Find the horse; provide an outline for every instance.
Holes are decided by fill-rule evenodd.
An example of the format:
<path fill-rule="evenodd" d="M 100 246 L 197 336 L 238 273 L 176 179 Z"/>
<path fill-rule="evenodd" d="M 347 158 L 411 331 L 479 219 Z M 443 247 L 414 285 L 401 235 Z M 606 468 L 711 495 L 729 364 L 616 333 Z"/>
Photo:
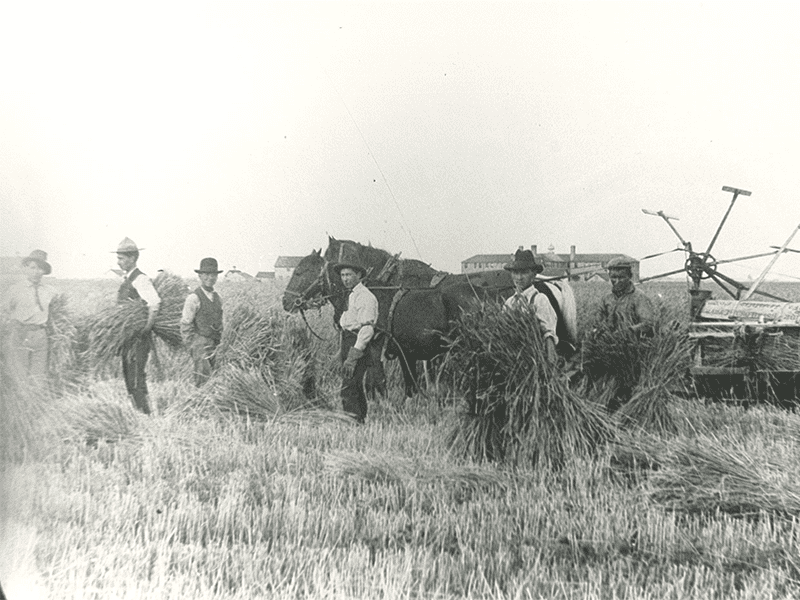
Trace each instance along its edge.
<path fill-rule="evenodd" d="M 444 353 L 448 346 L 448 335 L 463 313 L 477 310 L 485 301 L 502 301 L 513 293 L 513 283 L 509 271 L 501 270 L 456 275 L 437 271 L 421 261 L 402 259 L 383 250 L 346 240 L 339 240 L 329 237 L 329 245 L 324 255 L 316 250 L 301 260 L 287 285 L 283 298 L 284 309 L 290 312 L 301 311 L 327 300 L 334 306 L 334 323 L 338 328 L 338 320 L 345 307 L 345 288 L 333 270 L 347 246 L 347 256 L 357 256 L 360 263 L 368 268 L 364 283 L 378 299 L 379 315 L 376 331 L 383 336 L 384 353 L 387 358 L 400 358 L 406 397 L 412 397 L 417 387 L 417 361 L 430 360 Z M 563 311 L 556 309 L 560 322 L 564 320 Z M 537 281 L 537 288 L 548 285 Z M 556 300 L 549 294 L 551 303 Z"/>

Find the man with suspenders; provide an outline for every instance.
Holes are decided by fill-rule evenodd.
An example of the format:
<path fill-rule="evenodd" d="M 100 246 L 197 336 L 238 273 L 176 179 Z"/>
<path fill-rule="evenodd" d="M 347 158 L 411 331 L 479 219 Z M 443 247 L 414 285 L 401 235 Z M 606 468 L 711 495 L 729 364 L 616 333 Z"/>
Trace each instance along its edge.
<path fill-rule="evenodd" d="M 505 301 L 505 308 L 528 308 L 534 310 L 542 328 L 545 341 L 548 359 L 555 363 L 558 356 L 568 360 L 575 352 L 575 344 L 577 336 L 575 303 L 571 288 L 567 282 L 552 283 L 536 280 L 536 275 L 543 271 L 543 265 L 538 263 L 530 250 L 518 249 L 515 254 L 513 261 L 504 266 L 506 270 L 510 271 L 515 288 L 515 293 Z"/>
<path fill-rule="evenodd" d="M 146 380 L 146 366 L 151 346 L 151 332 L 160 304 L 160 298 L 150 279 L 138 269 L 137 265 L 140 249 L 131 239 L 126 237 L 120 243 L 116 252 L 118 265 L 125 275 L 124 280 L 118 291 L 118 303 L 133 301 L 143 302 L 147 306 L 148 316 L 144 330 L 125 344 L 121 352 L 123 374 L 128 394 L 132 399 L 134 407 L 144 413 L 149 414 L 150 410 Z"/>

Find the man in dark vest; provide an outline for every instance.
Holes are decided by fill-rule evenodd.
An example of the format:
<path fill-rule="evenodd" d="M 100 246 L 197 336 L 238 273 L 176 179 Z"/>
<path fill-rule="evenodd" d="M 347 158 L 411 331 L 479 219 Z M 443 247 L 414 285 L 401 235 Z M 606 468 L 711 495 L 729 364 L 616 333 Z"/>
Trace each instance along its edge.
<path fill-rule="evenodd" d="M 183 340 L 192 357 L 194 366 L 194 382 L 198 388 L 208 380 L 215 366 L 216 350 L 220 342 L 223 328 L 223 311 L 221 298 L 214 288 L 220 272 L 216 258 L 209 257 L 201 259 L 200 268 L 194 271 L 199 275 L 201 285 L 187 297 L 183 309 L 180 326 Z"/>
<path fill-rule="evenodd" d="M 118 303 L 133 301 L 142 302 L 148 307 L 148 317 L 144 330 L 125 344 L 121 351 L 123 374 L 127 390 L 132 399 L 135 408 L 146 414 L 150 413 L 146 375 L 146 367 L 151 345 L 151 332 L 160 304 L 160 298 L 150 279 L 136 267 L 140 250 L 131 239 L 126 237 L 120 243 L 116 252 L 118 265 L 124 273 L 124 280 L 118 291 Z"/>

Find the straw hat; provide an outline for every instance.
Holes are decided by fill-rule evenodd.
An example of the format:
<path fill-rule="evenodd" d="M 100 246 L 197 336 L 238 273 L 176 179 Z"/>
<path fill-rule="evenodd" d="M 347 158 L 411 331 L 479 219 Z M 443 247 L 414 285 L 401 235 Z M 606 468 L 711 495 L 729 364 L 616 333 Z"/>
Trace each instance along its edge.
<path fill-rule="evenodd" d="M 26 266 L 28 263 L 33 262 L 37 263 L 43 270 L 45 275 L 49 275 L 52 271 L 51 265 L 47 261 L 47 253 L 38 249 L 32 251 L 29 256 L 22 259 L 22 267 Z"/>
<path fill-rule="evenodd" d="M 199 274 L 204 273 L 213 273 L 218 274 L 222 272 L 222 271 L 218 269 L 218 264 L 216 259 L 211 257 L 207 257 L 202 259 L 200 263 L 200 268 L 194 271 Z"/>
<path fill-rule="evenodd" d="M 525 271 L 530 270 L 537 274 L 542 272 L 544 268 L 542 264 L 536 262 L 531 250 L 518 249 L 515 253 L 513 261 L 505 265 L 503 269 L 510 271 Z"/>

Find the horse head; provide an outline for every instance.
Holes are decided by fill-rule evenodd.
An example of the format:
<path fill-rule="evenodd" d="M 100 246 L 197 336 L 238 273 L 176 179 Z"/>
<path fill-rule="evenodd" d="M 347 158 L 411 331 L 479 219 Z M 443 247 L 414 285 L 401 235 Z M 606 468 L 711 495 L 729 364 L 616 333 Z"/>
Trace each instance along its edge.
<path fill-rule="evenodd" d="M 325 282 L 327 261 L 321 255 L 321 250 L 314 250 L 311 254 L 303 258 L 295 269 L 284 292 L 282 302 L 284 310 L 288 312 L 294 312 L 307 309 L 325 300 Z"/>

